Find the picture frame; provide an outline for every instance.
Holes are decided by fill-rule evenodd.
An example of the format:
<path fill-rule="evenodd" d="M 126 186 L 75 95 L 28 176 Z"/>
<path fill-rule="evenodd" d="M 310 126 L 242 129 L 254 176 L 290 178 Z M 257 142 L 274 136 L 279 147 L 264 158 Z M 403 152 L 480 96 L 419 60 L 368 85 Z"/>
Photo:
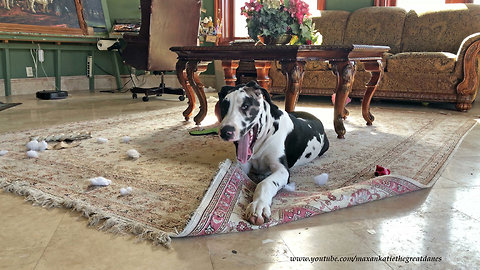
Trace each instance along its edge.
<path fill-rule="evenodd" d="M 2 0 L 0 3 L 0 32 L 9 33 L 36 34 L 69 35 L 67 36 L 84 36 L 89 34 L 87 26 L 84 17 L 81 0 Z"/>

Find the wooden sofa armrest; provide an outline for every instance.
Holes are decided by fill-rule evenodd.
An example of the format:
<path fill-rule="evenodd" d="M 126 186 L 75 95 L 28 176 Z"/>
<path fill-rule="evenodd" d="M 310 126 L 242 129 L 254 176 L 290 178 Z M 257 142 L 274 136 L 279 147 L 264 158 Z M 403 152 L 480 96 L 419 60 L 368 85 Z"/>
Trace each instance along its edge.
<path fill-rule="evenodd" d="M 472 107 L 472 103 L 475 99 L 478 89 L 479 81 L 479 77 L 477 63 L 480 51 L 480 33 L 476 33 L 466 38 L 462 44 L 459 50 L 457 61 L 461 61 L 461 65 L 463 69 L 463 80 L 457 86 L 457 94 L 458 96 L 456 108 L 461 111 L 467 111 Z"/>

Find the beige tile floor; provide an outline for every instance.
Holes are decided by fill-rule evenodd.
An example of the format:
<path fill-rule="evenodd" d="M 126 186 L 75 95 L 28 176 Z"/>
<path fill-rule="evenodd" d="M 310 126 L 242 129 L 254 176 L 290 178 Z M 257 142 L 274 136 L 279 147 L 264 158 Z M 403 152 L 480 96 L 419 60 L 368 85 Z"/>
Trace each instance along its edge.
<path fill-rule="evenodd" d="M 20 197 L 0 191 L 0 269 L 267 269 L 480 269 L 480 195 L 480 127 L 476 126 L 464 140 L 455 156 L 434 187 L 430 189 L 371 203 L 260 231 L 197 238 L 175 239 L 170 250 L 153 246 L 147 242 L 137 242 L 131 236 L 115 236 L 87 227 L 87 221 L 76 213 L 61 209 L 44 209 L 32 206 Z M 40 101 L 31 96 L 0 97 L 1 102 L 24 102 L 22 105 L 0 112 L 0 133 L 16 130 L 23 130 L 74 121 L 102 118 L 120 114 L 152 110 L 167 106 L 186 106 L 171 95 L 168 100 L 152 99 L 147 103 L 131 99 L 129 94 L 73 92 L 67 100 Z M 441 262 L 408 263 L 400 262 L 290 262 L 292 256 L 380 256 L 430 256 L 441 257 Z M 377 102 L 373 106 L 406 107 L 416 110 L 446 110 L 441 104 L 427 107 L 417 104 Z M 327 98 L 305 98 L 300 100 L 300 106 L 329 106 Z M 477 103 L 467 115 L 477 119 L 480 114 L 480 107 Z"/>

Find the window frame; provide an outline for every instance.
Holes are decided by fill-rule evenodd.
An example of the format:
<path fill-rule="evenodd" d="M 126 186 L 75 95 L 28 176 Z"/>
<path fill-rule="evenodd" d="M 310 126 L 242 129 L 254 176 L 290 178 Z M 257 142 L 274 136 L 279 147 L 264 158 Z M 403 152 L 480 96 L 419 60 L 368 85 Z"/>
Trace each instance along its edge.
<path fill-rule="evenodd" d="M 220 19 L 221 25 L 221 36 L 218 43 L 220 45 L 225 45 L 236 40 L 249 39 L 245 37 L 234 37 L 234 0 L 214 0 L 215 20 L 217 23 Z M 374 6 L 396 6 L 398 0 L 374 0 Z M 473 3 L 474 0 L 445 0 L 445 4 L 452 3 Z M 326 6 L 326 0 L 317 0 L 317 10 L 325 10 Z"/>
<path fill-rule="evenodd" d="M 221 21 L 221 35 L 218 44 L 221 45 L 226 45 L 236 40 L 241 40 L 250 39 L 247 37 L 234 37 L 234 30 L 235 26 L 234 21 L 234 0 L 215 0 L 214 2 L 215 18 L 215 22 Z M 326 5 L 326 0 L 317 0 L 317 10 L 324 10 Z"/>

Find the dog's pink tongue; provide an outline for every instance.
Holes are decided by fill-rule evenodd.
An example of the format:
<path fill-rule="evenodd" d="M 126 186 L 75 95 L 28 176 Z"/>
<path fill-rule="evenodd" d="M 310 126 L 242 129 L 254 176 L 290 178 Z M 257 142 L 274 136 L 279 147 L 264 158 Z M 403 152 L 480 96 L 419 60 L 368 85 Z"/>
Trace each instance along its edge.
<path fill-rule="evenodd" d="M 248 155 L 251 154 L 250 146 L 249 142 L 250 140 L 249 135 L 248 133 L 243 136 L 242 136 L 238 142 L 237 147 L 237 160 L 242 163 L 246 163 L 248 160 Z"/>

